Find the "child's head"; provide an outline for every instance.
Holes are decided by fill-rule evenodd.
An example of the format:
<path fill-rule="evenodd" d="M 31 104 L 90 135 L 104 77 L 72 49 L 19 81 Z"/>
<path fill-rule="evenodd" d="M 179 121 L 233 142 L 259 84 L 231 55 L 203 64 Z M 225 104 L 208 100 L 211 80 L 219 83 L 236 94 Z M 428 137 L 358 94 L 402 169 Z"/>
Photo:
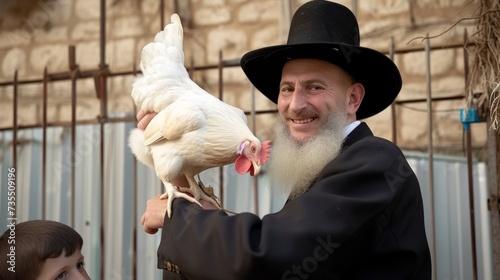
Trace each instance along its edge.
<path fill-rule="evenodd" d="M 0 238 L 0 274 L 3 279 L 31 280 L 35 279 L 40 280 L 68 279 L 67 276 L 71 279 L 90 279 L 85 270 L 81 250 L 83 244 L 83 240 L 79 233 L 67 225 L 58 222 L 46 220 L 35 220 L 20 223 L 6 230 Z"/>

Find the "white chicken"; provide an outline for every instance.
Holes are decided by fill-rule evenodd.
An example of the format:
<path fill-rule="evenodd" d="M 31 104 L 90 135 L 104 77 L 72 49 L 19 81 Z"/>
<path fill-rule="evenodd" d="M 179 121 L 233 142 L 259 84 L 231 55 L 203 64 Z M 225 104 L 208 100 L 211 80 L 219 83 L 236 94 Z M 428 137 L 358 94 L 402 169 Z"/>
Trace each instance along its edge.
<path fill-rule="evenodd" d="M 233 163 L 237 172 L 243 174 L 248 172 L 252 175 L 257 175 L 261 167 L 269 158 L 270 141 L 261 143 L 248 128 L 244 112 L 223 102 L 204 90 L 191 80 L 184 65 L 183 40 L 183 30 L 178 14 L 173 14 L 169 24 L 155 36 L 154 41 L 143 47 L 140 66 L 142 73 L 133 83 L 132 97 L 137 107 L 145 112 L 157 112 L 145 130 L 133 129 L 130 134 L 129 146 L 139 161 L 154 169 L 157 176 L 164 184 L 165 192 L 161 197 L 167 199 L 167 215 L 171 217 L 173 199 L 182 197 L 199 204 L 201 198 L 220 206 L 217 198 L 200 183 L 195 182 L 194 176 L 207 169 Z M 185 176 L 190 188 L 181 188 L 171 183 L 179 176 Z"/>

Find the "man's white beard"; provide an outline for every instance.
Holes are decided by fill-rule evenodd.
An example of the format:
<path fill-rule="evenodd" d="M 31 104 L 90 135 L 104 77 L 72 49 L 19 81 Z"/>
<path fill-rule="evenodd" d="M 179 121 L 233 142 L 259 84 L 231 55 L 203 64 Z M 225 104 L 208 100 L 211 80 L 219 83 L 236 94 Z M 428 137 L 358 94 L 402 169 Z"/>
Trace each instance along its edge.
<path fill-rule="evenodd" d="M 270 177 L 272 189 L 289 194 L 289 199 L 293 199 L 307 191 L 311 184 L 327 163 L 333 160 L 340 152 L 343 141 L 343 132 L 347 117 L 345 111 L 340 110 L 345 112 L 332 113 L 328 119 L 327 123 L 323 124 L 318 133 L 303 143 L 298 142 L 292 138 L 286 124 L 280 120 L 277 121 L 274 139 L 272 143 L 271 156 L 269 161 L 267 170 Z"/>

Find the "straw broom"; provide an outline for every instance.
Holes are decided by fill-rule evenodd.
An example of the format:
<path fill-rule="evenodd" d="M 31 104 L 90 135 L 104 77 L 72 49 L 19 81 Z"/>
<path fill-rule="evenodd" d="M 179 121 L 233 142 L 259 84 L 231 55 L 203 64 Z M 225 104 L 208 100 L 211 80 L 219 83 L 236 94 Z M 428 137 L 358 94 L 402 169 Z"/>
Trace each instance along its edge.
<path fill-rule="evenodd" d="M 479 11 L 480 15 L 477 22 L 477 31 L 472 35 L 475 47 L 473 53 L 473 62 L 471 69 L 470 83 L 467 87 L 466 98 L 467 105 L 470 108 L 474 100 L 473 88 L 477 86 L 482 88 L 482 93 L 475 102 L 477 107 L 479 116 L 484 119 L 489 115 L 491 122 L 490 128 L 498 132 L 500 127 L 500 29 L 500 0 L 479 0 Z"/>

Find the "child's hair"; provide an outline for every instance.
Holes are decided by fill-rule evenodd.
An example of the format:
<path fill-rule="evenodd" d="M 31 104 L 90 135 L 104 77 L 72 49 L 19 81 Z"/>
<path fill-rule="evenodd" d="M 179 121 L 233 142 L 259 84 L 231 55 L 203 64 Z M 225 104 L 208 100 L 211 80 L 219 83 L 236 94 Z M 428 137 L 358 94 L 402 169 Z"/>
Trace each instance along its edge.
<path fill-rule="evenodd" d="M 70 227 L 62 223 L 48 220 L 33 220 L 16 224 L 14 228 L 7 229 L 0 238 L 0 274 L 4 280 L 21 280 L 29 280 L 36 279 L 42 268 L 46 259 L 58 257 L 64 252 L 66 257 L 73 255 L 79 249 L 80 251 L 83 245 L 83 240 L 79 233 Z M 15 249 L 15 273 L 8 269 L 14 264 L 8 262 L 12 259 L 8 255 L 11 251 L 11 245 Z M 15 244 L 11 242 L 15 239 Z"/>

